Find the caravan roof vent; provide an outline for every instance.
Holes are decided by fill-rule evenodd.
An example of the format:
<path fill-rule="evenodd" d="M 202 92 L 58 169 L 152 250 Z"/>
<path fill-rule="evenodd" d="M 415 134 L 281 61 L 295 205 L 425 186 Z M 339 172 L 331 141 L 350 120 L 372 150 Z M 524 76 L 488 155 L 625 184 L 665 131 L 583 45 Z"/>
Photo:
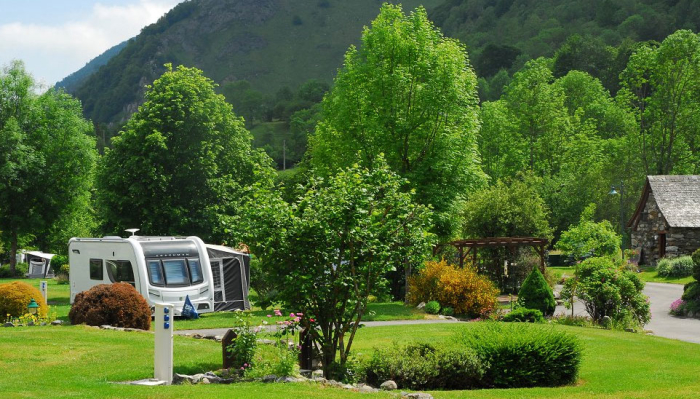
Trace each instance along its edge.
<path fill-rule="evenodd" d="M 130 232 L 132 236 L 134 236 L 136 232 L 140 230 L 141 229 L 135 228 L 131 228 L 129 229 L 125 229 L 126 232 Z"/>

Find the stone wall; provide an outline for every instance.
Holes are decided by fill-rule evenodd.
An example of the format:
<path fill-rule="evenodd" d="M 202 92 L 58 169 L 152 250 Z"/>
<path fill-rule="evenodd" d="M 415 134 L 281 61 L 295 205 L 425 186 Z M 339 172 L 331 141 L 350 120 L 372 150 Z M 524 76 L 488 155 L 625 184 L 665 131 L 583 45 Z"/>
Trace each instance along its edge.
<path fill-rule="evenodd" d="M 642 255 L 640 263 L 652 265 L 656 264 L 660 258 L 658 237 L 660 232 L 666 232 L 666 240 L 665 257 L 674 257 L 692 254 L 697 249 L 700 247 L 700 228 L 673 228 L 669 227 L 655 200 L 653 193 L 650 193 L 644 208 L 640 216 L 638 226 L 631 232 L 631 239 L 632 249 L 642 249 Z"/>

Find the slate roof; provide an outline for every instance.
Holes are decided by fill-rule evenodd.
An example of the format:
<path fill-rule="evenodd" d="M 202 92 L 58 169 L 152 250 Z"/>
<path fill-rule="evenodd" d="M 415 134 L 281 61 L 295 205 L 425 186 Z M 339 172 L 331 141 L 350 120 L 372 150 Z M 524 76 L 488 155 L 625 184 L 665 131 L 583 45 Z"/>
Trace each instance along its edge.
<path fill-rule="evenodd" d="M 700 175 L 660 175 L 656 176 L 647 176 L 648 187 L 652 192 L 660 210 L 670 227 L 680 227 L 693 228 L 700 227 Z"/>

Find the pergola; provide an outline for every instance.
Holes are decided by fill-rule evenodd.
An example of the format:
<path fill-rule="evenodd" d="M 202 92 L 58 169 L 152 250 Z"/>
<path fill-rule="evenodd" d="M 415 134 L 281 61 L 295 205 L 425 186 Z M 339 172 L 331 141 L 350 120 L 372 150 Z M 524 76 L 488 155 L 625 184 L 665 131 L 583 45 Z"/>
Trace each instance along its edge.
<path fill-rule="evenodd" d="M 513 251 L 517 248 L 523 246 L 532 246 L 540 256 L 540 269 L 544 274 L 545 262 L 545 250 L 549 240 L 545 238 L 529 237 L 488 237 L 490 238 L 468 239 L 457 240 L 434 247 L 433 253 L 437 254 L 438 250 L 445 245 L 451 245 L 458 249 L 459 253 L 459 261 L 460 267 L 464 267 L 464 261 L 471 253 L 473 263 L 476 264 L 478 248 L 493 247 L 506 247 Z"/>

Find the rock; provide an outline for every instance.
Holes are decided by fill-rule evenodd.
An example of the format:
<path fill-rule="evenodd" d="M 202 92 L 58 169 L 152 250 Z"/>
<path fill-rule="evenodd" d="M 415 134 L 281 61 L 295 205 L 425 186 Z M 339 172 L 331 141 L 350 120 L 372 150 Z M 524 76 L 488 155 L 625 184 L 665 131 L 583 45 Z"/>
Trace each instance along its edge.
<path fill-rule="evenodd" d="M 354 386 L 350 384 L 342 384 L 342 388 L 347 389 L 355 389 L 355 386 Z"/>
<path fill-rule="evenodd" d="M 174 374 L 173 383 L 176 384 L 181 384 L 186 382 L 192 384 L 194 384 L 194 380 L 192 376 L 175 373 Z"/>
<path fill-rule="evenodd" d="M 380 389 L 389 391 L 390 390 L 395 390 L 398 388 L 396 383 L 392 380 L 389 380 L 384 382 L 380 385 Z"/>
<path fill-rule="evenodd" d="M 262 382 L 267 383 L 275 382 L 277 380 L 277 376 L 275 375 L 267 375 L 262 378 Z"/>
<path fill-rule="evenodd" d="M 311 378 L 312 372 L 312 370 L 304 369 L 300 369 L 299 372 L 300 375 L 306 378 Z"/>
<path fill-rule="evenodd" d="M 426 305 L 426 303 L 424 302 L 422 302 L 418 304 L 416 308 L 420 310 L 424 309 Z"/>
<path fill-rule="evenodd" d="M 200 381 L 201 384 L 210 384 L 210 380 L 206 377 L 203 377 Z"/>
<path fill-rule="evenodd" d="M 315 370 L 311 373 L 311 377 L 312 379 L 316 379 L 323 378 L 323 370 L 318 369 L 320 370 Z"/>
<path fill-rule="evenodd" d="M 433 399 L 432 395 L 426 393 L 420 392 L 416 392 L 414 393 L 408 393 L 402 396 L 402 398 L 415 399 Z"/>
<path fill-rule="evenodd" d="M 201 374 L 196 374 L 193 376 L 192 377 L 192 382 L 195 384 L 199 383 L 204 378 L 204 374 L 203 374 L 199 373 Z"/>
<path fill-rule="evenodd" d="M 379 392 L 379 390 L 368 385 L 364 384 L 358 384 L 357 388 L 358 392 L 363 393 L 374 393 Z"/>
<path fill-rule="evenodd" d="M 632 328 L 625 328 L 625 331 L 628 332 L 635 333 L 635 330 Z"/>
<path fill-rule="evenodd" d="M 62 325 L 63 323 L 63 321 L 61 320 L 55 320 L 51 322 L 51 325 Z"/>
<path fill-rule="evenodd" d="M 277 378 L 275 382 L 280 383 L 292 383 L 297 382 L 299 381 L 295 378 L 290 376 L 287 376 L 283 377 Z"/>
<path fill-rule="evenodd" d="M 15 325 L 14 324 L 10 322 L 7 322 L 2 326 L 7 327 L 15 327 Z"/>

